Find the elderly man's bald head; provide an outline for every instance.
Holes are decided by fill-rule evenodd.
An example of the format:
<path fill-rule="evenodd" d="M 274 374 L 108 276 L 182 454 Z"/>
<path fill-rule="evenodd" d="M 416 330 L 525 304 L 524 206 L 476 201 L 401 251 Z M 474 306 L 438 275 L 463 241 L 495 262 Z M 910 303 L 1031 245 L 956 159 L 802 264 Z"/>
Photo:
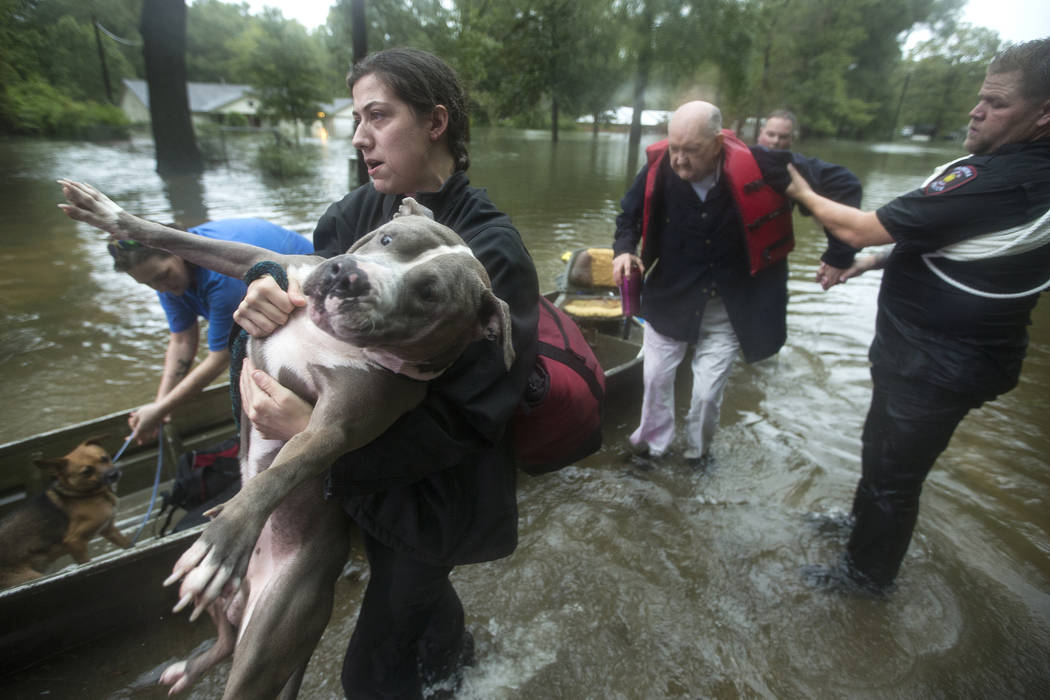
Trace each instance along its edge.
<path fill-rule="evenodd" d="M 695 135 L 705 134 L 710 136 L 714 136 L 721 132 L 722 124 L 722 117 L 719 108 L 713 104 L 703 101 L 691 101 L 680 106 L 672 115 L 669 122 L 669 136 L 672 131 L 677 131 L 684 136 L 690 132 Z"/>
<path fill-rule="evenodd" d="M 672 114 L 668 128 L 669 155 L 671 168 L 682 179 L 691 182 L 698 182 L 716 171 L 721 155 L 723 138 L 721 133 L 722 119 L 720 110 L 713 104 L 701 101 L 692 101 L 682 105 Z"/>

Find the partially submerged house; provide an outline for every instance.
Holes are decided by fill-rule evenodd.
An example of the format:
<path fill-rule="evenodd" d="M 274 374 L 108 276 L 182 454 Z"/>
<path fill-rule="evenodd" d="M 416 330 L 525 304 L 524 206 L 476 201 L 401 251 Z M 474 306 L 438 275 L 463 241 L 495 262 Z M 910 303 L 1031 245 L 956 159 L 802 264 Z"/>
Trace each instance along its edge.
<path fill-rule="evenodd" d="M 630 128 L 633 117 L 634 108 L 626 106 L 621 106 L 613 110 L 607 110 L 600 118 L 600 126 L 612 131 L 624 131 Z M 671 111 L 646 109 L 642 111 L 640 122 L 643 131 L 664 131 L 671 115 Z M 593 125 L 594 115 L 585 115 L 576 119 L 577 123 Z"/>
<path fill-rule="evenodd" d="M 259 126 L 261 121 L 257 114 L 258 100 L 251 94 L 251 86 L 239 84 L 187 82 L 187 90 L 191 115 L 194 120 L 207 121 L 223 124 L 229 122 L 232 115 L 242 115 L 237 118 L 238 123 L 244 123 L 245 118 L 251 126 Z M 125 89 L 121 102 L 121 108 L 133 123 L 141 124 L 150 122 L 149 99 L 149 90 L 145 80 L 123 79 Z"/>
<path fill-rule="evenodd" d="M 256 127 L 262 126 L 262 120 L 258 113 L 259 101 L 253 96 L 251 85 L 238 84 L 187 82 L 187 89 L 191 114 L 194 120 L 222 124 L 250 125 Z M 352 137 L 354 126 L 352 111 L 352 98 L 339 98 L 330 103 L 323 103 L 314 123 L 305 119 L 303 124 L 311 135 L 320 136 L 322 131 L 326 137 L 337 136 Z M 150 123 L 148 86 L 145 80 L 124 79 L 123 83 L 125 88 L 120 106 L 133 124 Z M 290 129 L 290 125 L 282 126 Z"/>
<path fill-rule="evenodd" d="M 352 113 L 353 103 L 352 98 L 339 98 L 330 103 L 322 104 L 322 113 L 318 115 L 319 125 L 323 127 L 329 137 L 339 136 L 348 138 L 352 137 L 354 129 L 354 121 Z"/>

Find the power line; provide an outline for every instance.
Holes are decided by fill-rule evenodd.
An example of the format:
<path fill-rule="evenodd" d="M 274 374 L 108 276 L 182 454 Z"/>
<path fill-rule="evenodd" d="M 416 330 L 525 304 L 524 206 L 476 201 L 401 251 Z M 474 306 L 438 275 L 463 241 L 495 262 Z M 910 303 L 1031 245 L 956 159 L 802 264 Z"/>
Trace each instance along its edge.
<path fill-rule="evenodd" d="M 103 26 L 96 20 L 93 24 L 108 37 L 117 42 L 128 46 L 137 47 L 142 45 L 141 39 L 139 40 L 133 41 L 122 38 L 114 34 Z"/>

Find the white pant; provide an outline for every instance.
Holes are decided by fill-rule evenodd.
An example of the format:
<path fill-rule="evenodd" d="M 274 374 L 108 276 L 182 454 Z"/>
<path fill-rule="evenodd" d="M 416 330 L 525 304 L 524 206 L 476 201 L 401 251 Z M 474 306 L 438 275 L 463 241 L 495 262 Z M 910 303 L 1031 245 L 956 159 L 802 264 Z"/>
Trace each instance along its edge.
<path fill-rule="evenodd" d="M 693 383 L 690 409 L 686 418 L 687 446 L 684 457 L 694 458 L 706 455 L 717 427 L 724 390 L 733 362 L 739 351 L 739 344 L 722 300 L 716 297 L 709 300 L 706 304 L 699 334 L 692 360 Z M 652 456 L 661 456 L 670 446 L 675 434 L 674 394 L 676 370 L 684 358 L 689 344 L 660 334 L 647 324 L 644 331 L 643 346 L 643 401 L 640 425 L 628 439 L 637 448 L 647 448 Z"/>

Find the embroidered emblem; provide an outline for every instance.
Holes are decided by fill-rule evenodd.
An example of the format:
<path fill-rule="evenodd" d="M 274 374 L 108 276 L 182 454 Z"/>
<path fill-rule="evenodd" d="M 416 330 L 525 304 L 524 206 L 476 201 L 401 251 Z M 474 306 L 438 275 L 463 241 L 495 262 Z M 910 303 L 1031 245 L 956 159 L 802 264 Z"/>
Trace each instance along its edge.
<path fill-rule="evenodd" d="M 950 168 L 929 183 L 924 189 L 924 194 L 930 195 L 939 194 L 956 188 L 976 178 L 978 173 L 973 166 L 967 165 L 958 165 Z"/>

